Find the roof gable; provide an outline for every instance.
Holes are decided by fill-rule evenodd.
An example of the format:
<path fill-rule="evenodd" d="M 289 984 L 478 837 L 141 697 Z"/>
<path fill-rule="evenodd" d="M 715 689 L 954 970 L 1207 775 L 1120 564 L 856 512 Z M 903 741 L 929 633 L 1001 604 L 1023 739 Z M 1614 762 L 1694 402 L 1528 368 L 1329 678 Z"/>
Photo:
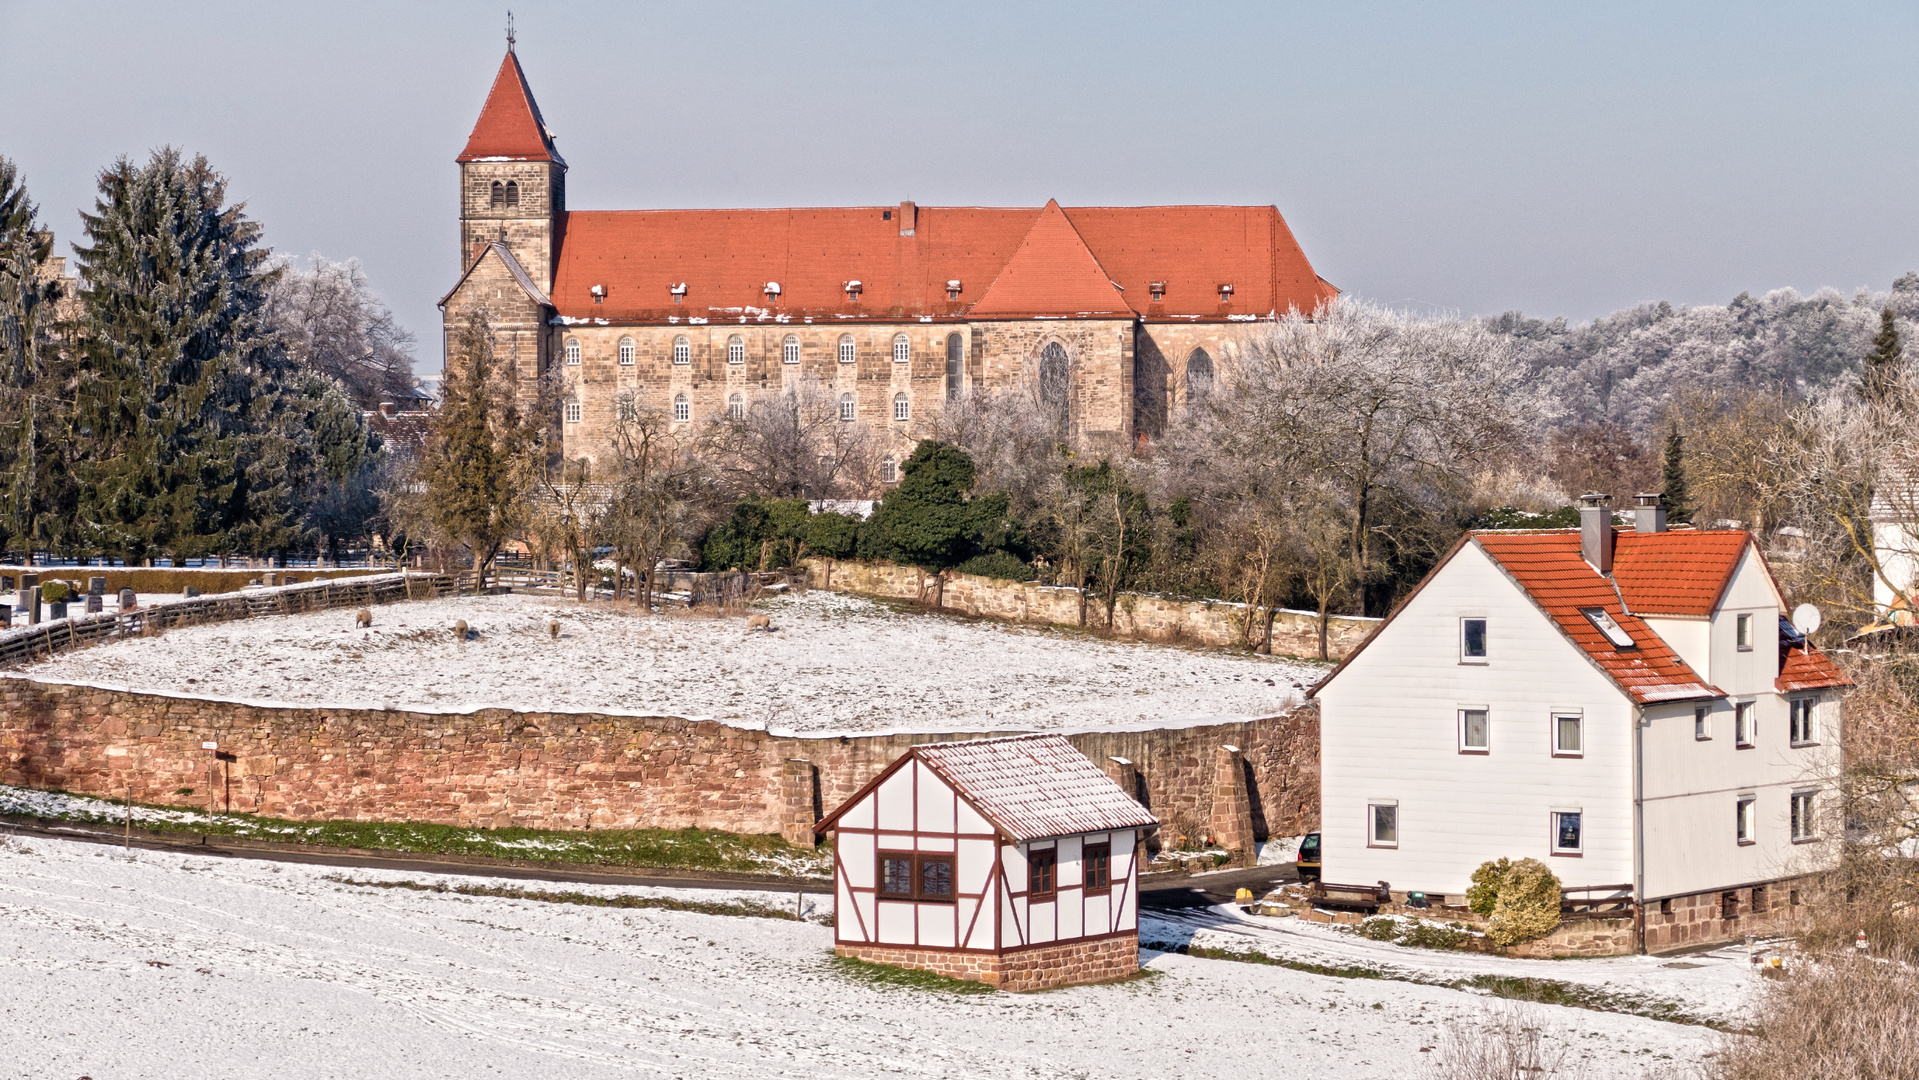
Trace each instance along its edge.
<path fill-rule="evenodd" d="M 495 241 L 485 245 L 459 280 L 437 303 L 443 308 L 460 290 L 489 257 L 497 258 L 519 286 L 535 304 L 550 307 L 552 302 L 527 273 L 504 243 Z"/>
<path fill-rule="evenodd" d="M 546 161 L 565 164 L 555 147 L 514 52 L 510 48 L 505 56 L 467 143 L 455 161 L 463 163 L 481 160 Z"/>
<path fill-rule="evenodd" d="M 1134 312 L 1055 200 L 1048 200 L 1017 249 L 970 312 L 976 319 L 1003 316 L 1121 314 L 1131 317 Z"/>

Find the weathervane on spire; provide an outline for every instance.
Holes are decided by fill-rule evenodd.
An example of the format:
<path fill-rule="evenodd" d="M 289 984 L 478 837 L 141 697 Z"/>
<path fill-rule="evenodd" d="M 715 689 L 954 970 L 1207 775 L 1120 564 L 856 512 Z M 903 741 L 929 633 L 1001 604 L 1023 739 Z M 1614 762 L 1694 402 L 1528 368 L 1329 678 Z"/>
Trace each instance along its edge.
<path fill-rule="evenodd" d="M 509 52 L 514 52 L 515 38 L 513 16 L 510 8 L 507 13 L 507 42 Z"/>

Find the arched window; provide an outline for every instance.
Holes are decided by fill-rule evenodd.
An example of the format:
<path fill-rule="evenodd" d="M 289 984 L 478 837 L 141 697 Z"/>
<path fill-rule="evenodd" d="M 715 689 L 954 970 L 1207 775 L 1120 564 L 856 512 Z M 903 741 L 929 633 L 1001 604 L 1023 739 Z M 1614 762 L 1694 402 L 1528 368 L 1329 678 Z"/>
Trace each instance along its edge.
<path fill-rule="evenodd" d="M 893 413 L 895 421 L 906 421 L 910 419 L 910 400 L 908 394 L 901 392 L 895 395 L 893 405 Z"/>
<path fill-rule="evenodd" d="M 517 208 L 519 204 L 519 189 L 516 181 L 510 180 L 504 184 L 504 206 L 509 209 Z"/>
<path fill-rule="evenodd" d="M 636 345 L 632 337 L 622 337 L 618 344 L 618 363 L 623 366 L 634 366 L 636 355 Z"/>
<path fill-rule="evenodd" d="M 843 393 L 839 400 L 839 417 L 841 421 L 850 422 L 856 420 L 856 402 L 853 393 Z"/>
<path fill-rule="evenodd" d="M 783 341 L 783 362 L 787 364 L 798 364 L 800 360 L 800 341 L 796 336 L 788 335 Z"/>
<path fill-rule="evenodd" d="M 911 358 L 910 340 L 906 334 L 900 333 L 893 338 L 893 359 L 895 363 L 908 363 Z"/>
<path fill-rule="evenodd" d="M 839 362 L 843 364 L 851 364 L 856 362 L 856 349 L 853 337 L 848 334 L 840 337 L 838 345 L 838 354 Z"/>
<path fill-rule="evenodd" d="M 1051 342 L 1041 351 L 1039 366 L 1039 399 L 1058 438 L 1064 439 L 1070 432 L 1070 362 L 1065 349 L 1057 342 Z"/>
<path fill-rule="evenodd" d="M 582 407 L 581 403 L 575 402 L 568 402 L 565 406 L 565 420 L 569 423 L 579 423 L 582 419 Z"/>
<path fill-rule="evenodd" d="M 505 203 L 504 185 L 496 180 L 490 184 L 490 207 L 496 209 L 504 207 Z"/>
<path fill-rule="evenodd" d="M 581 361 L 581 347 L 578 339 L 570 338 L 565 340 L 564 351 L 565 363 L 570 366 L 580 365 Z"/>
<path fill-rule="evenodd" d="M 964 337 L 958 333 L 953 333 L 947 338 L 946 375 L 946 392 L 948 400 L 957 400 L 961 395 L 963 379 Z"/>
<path fill-rule="evenodd" d="M 681 422 L 690 420 L 690 407 L 687 397 L 683 394 L 678 394 L 673 401 L 673 420 Z"/>
<path fill-rule="evenodd" d="M 743 364 L 745 360 L 745 350 L 743 338 L 739 335 L 733 335 L 728 338 L 727 355 L 729 364 Z"/>
<path fill-rule="evenodd" d="M 682 365 L 690 364 L 690 341 L 684 336 L 679 336 L 674 339 L 673 346 L 673 364 Z"/>
<path fill-rule="evenodd" d="M 744 418 L 744 403 L 742 394 L 734 393 L 728 398 L 728 411 L 730 418 L 737 420 Z"/>
<path fill-rule="evenodd" d="M 881 464 L 881 479 L 883 483 L 896 483 L 898 479 L 898 469 L 896 461 L 890 457 L 883 460 Z"/>
<path fill-rule="evenodd" d="M 1215 372 L 1213 360 L 1203 348 L 1196 348 L 1189 356 L 1186 366 L 1186 380 L 1188 401 L 1196 401 L 1202 399 L 1211 393 L 1215 385 Z"/>

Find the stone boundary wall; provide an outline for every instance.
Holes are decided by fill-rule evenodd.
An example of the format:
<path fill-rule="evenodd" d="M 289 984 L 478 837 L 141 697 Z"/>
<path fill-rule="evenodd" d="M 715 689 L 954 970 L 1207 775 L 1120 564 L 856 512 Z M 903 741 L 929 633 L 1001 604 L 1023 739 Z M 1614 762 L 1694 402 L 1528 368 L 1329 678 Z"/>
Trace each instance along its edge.
<path fill-rule="evenodd" d="M 1011 992 L 1025 992 L 1124 979 L 1138 973 L 1138 935 L 1129 933 L 1088 942 L 1073 942 L 1023 949 L 1000 954 L 882 945 L 840 944 L 834 950 L 839 956 L 929 972 L 965 980 L 980 982 Z"/>
<path fill-rule="evenodd" d="M 938 593 L 942 609 L 977 617 L 1066 626 L 1080 626 L 1080 599 L 1077 590 L 949 572 L 942 591 L 937 590 L 937 578 L 913 568 L 884 563 L 811 558 L 804 561 L 809 586 L 881 597 L 933 603 Z M 1123 638 L 1222 647 L 1242 647 L 1259 636 L 1246 628 L 1250 608 L 1222 601 L 1186 601 L 1129 593 L 1120 596 L 1110 632 Z M 1318 657 L 1318 619 L 1314 614 L 1281 609 L 1274 617 L 1272 653 Z M 1327 658 L 1339 661 L 1356 648 L 1381 623 L 1381 619 L 1334 615 L 1328 620 Z M 1106 632 L 1104 605 L 1095 601 L 1087 605 L 1087 626 Z"/>
<path fill-rule="evenodd" d="M 482 710 L 458 713 L 263 705 L 50 683 L 17 676 L 0 678 L 0 783 L 117 798 L 204 809 L 211 782 L 218 807 L 299 820 L 335 819 L 551 829 L 695 827 L 744 833 L 782 833 L 794 842 L 811 843 L 811 826 L 914 744 L 1011 734 L 1007 732 L 798 737 L 681 718 Z M 1067 734 L 1071 741 L 1162 818 L 1164 843 L 1194 842 L 1211 835 L 1234 849 L 1270 835 L 1290 835 L 1316 828 L 1319 798 L 1317 712 L 1309 705 L 1280 716 L 1207 726 Z M 214 761 L 201 742 L 216 740 L 226 761 Z"/>

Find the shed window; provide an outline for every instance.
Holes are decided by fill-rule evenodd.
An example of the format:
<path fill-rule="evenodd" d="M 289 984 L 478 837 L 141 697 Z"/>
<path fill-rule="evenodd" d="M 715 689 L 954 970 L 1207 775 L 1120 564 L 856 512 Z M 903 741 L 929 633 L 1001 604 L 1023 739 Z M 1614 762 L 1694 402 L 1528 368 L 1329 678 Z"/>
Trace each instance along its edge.
<path fill-rule="evenodd" d="M 856 403 L 854 395 L 850 393 L 844 393 L 839 400 L 839 419 L 844 422 L 853 422 L 856 418 Z"/>
<path fill-rule="evenodd" d="M 1735 703 L 1735 737 L 1736 747 L 1741 749 L 1750 748 L 1755 745 L 1755 704 L 1751 702 Z"/>
<path fill-rule="evenodd" d="M 690 420 L 690 407 L 687 397 L 683 394 L 675 396 L 673 403 L 673 420 L 682 422 Z"/>
<path fill-rule="evenodd" d="M 1489 710 L 1483 707 L 1464 708 L 1459 711 L 1459 732 L 1461 753 L 1485 753 L 1489 751 Z"/>
<path fill-rule="evenodd" d="M 893 341 L 893 359 L 895 363 L 908 363 L 911 358 L 910 340 L 905 333 L 895 334 Z"/>
<path fill-rule="evenodd" d="M 1570 756 L 1575 757 L 1583 755 L 1583 716 L 1577 713 L 1556 713 L 1552 717 L 1553 753 L 1557 756 Z"/>
<path fill-rule="evenodd" d="M 1741 795 L 1736 802 L 1736 842 L 1741 845 L 1749 845 L 1756 842 L 1756 797 L 1752 795 Z"/>
<path fill-rule="evenodd" d="M 743 338 L 738 335 L 734 335 L 729 338 L 727 346 L 727 356 L 729 364 L 743 364 L 745 359 L 745 351 Z"/>
<path fill-rule="evenodd" d="M 950 856 L 942 857 L 921 855 L 919 859 L 918 881 L 919 885 L 919 899 L 926 901 L 951 901 L 954 897 L 953 860 Z"/>
<path fill-rule="evenodd" d="M 690 364 L 690 343 L 687 337 L 681 336 L 675 338 L 673 345 L 673 364 L 682 365 Z"/>
<path fill-rule="evenodd" d="M 1737 648 L 1741 650 L 1751 650 L 1753 646 L 1753 623 L 1752 614 L 1743 614 L 1736 615 L 1736 640 Z"/>
<path fill-rule="evenodd" d="M 851 364 L 856 362 L 856 347 L 852 335 L 841 335 L 838 344 L 838 359 L 841 364 Z"/>
<path fill-rule="evenodd" d="M 929 902 L 950 902 L 954 901 L 954 857 L 947 854 L 936 855 L 883 851 L 878 854 L 877 883 L 881 898 Z"/>
<path fill-rule="evenodd" d="M 1814 811 L 1815 807 L 1814 803 L 1815 793 L 1810 791 L 1793 792 L 1791 796 L 1790 812 L 1792 840 L 1796 842 L 1808 841 L 1816 838 Z"/>
<path fill-rule="evenodd" d="M 914 876 L 913 872 L 914 856 L 909 853 L 882 853 L 879 858 L 878 891 L 881 896 L 911 899 L 914 895 Z"/>
<path fill-rule="evenodd" d="M 1397 802 L 1374 802 L 1368 804 L 1368 828 L 1369 846 L 1380 847 L 1396 847 L 1398 843 Z"/>
<path fill-rule="evenodd" d="M 1111 885 L 1111 844 L 1087 844 L 1083 851 L 1083 879 L 1085 891 L 1089 893 L 1096 893 L 1110 891 Z"/>
<path fill-rule="evenodd" d="M 1790 700 L 1790 740 L 1793 746 L 1802 746 L 1814 744 L 1817 739 L 1814 724 L 1814 700 L 1810 698 L 1799 698 Z"/>
<path fill-rule="evenodd" d="M 623 366 L 631 366 L 635 363 L 636 353 L 636 346 L 634 340 L 629 337 L 622 337 L 618 344 L 618 363 Z"/>
<path fill-rule="evenodd" d="M 1580 854 L 1583 850 L 1583 814 L 1579 811 L 1555 811 L 1551 813 L 1552 823 L 1552 854 Z"/>
<path fill-rule="evenodd" d="M 1057 854 L 1055 850 L 1050 849 L 1042 851 L 1033 851 L 1028 856 L 1029 874 L 1028 897 L 1035 899 L 1054 896 L 1056 889 L 1056 864 Z"/>
<path fill-rule="evenodd" d="M 783 362 L 787 364 L 798 364 L 800 360 L 800 341 L 796 336 L 788 335 L 784 340 L 782 350 Z"/>
<path fill-rule="evenodd" d="M 906 393 L 902 392 L 895 395 L 893 406 L 893 413 L 895 421 L 906 421 L 910 419 L 910 400 Z"/>
<path fill-rule="evenodd" d="M 564 358 L 566 365 L 575 366 L 581 364 L 581 345 L 577 338 L 567 338 L 564 345 Z"/>
<path fill-rule="evenodd" d="M 963 380 L 964 337 L 960 333 L 949 334 L 946 347 L 946 395 L 949 400 L 957 400 L 961 395 Z"/>
<path fill-rule="evenodd" d="M 728 403 L 728 416 L 736 421 L 744 418 L 744 406 L 742 394 L 734 393 L 729 396 Z"/>
<path fill-rule="evenodd" d="M 1485 663 L 1488 658 L 1487 625 L 1488 620 L 1484 618 L 1467 618 L 1460 621 L 1461 633 L 1460 655 L 1462 663 Z"/>

